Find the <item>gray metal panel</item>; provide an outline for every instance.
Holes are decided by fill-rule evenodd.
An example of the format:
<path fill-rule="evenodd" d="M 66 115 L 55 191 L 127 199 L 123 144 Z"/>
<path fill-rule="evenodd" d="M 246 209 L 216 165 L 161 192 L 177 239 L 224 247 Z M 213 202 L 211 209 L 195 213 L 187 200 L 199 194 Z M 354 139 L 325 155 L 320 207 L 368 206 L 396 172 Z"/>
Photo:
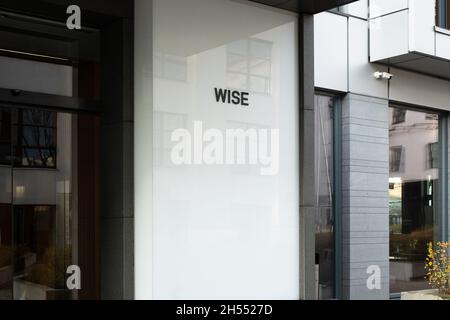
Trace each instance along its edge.
<path fill-rule="evenodd" d="M 303 300 L 313 300 L 315 297 L 315 283 L 314 279 L 315 267 L 315 219 L 317 210 L 316 203 L 315 161 L 314 116 L 314 20 L 312 15 L 302 15 L 299 20 L 299 48 L 300 100 L 300 155 L 301 159 L 300 176 L 300 298 Z"/>

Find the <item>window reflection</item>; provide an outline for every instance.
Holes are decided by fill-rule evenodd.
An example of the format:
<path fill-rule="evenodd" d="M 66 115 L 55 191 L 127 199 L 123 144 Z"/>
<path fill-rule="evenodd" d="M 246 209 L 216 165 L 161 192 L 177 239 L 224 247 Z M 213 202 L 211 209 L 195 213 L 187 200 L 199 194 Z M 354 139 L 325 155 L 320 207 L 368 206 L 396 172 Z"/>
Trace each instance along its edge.
<path fill-rule="evenodd" d="M 160 78 L 168 80 L 176 81 L 180 81 L 184 82 L 187 81 L 188 65 L 187 58 L 157 52 L 154 56 L 154 76 Z"/>
<path fill-rule="evenodd" d="M 154 126 L 154 162 L 156 166 L 163 167 L 174 167 L 171 157 L 172 148 L 176 143 L 172 141 L 171 137 L 173 132 L 178 129 L 187 129 L 187 115 L 183 114 L 174 113 L 158 111 L 155 111 L 153 124 Z"/>
<path fill-rule="evenodd" d="M 57 134 L 56 121 L 56 113 L 54 112 L 31 109 L 19 110 L 14 116 L 14 124 L 13 129 L 14 137 L 13 150 L 15 157 L 15 161 L 14 166 L 20 167 L 56 168 L 56 138 Z"/>
<path fill-rule="evenodd" d="M 89 279 L 96 277 L 95 270 L 91 267 L 94 254 L 92 237 L 94 233 L 90 228 L 97 214 L 93 207 L 96 194 L 92 189 L 96 176 L 95 172 L 89 171 L 94 155 L 92 151 L 96 137 L 96 123 L 93 116 L 56 112 L 34 109 L 5 109 L 0 109 L 1 120 L 0 140 L 5 146 L 1 154 L 0 173 L 0 300 L 9 299 L 27 300 L 79 299 L 91 293 L 88 283 L 82 281 L 82 290 L 68 290 L 66 286 L 67 275 L 66 270 L 69 265 L 76 264 L 83 268 L 84 275 Z"/>
<path fill-rule="evenodd" d="M 250 38 L 233 42 L 227 45 L 227 65 L 228 87 L 236 89 L 247 90 L 251 92 L 270 94 L 270 85 L 272 61 L 272 48 L 273 44 L 271 42 L 256 38 Z"/>
<path fill-rule="evenodd" d="M 9 165 L 11 162 L 11 113 L 8 111 L 1 111 L 0 114 L 0 165 Z"/>
<path fill-rule="evenodd" d="M 315 99 L 315 107 L 316 121 L 315 125 L 316 151 L 316 163 L 317 167 L 316 178 L 317 191 L 316 198 L 318 211 L 316 217 L 316 267 L 318 267 L 318 272 L 317 295 L 319 299 L 333 299 L 335 296 L 335 232 L 334 199 L 334 136 L 333 132 L 334 124 L 334 98 L 330 96 L 317 95 Z"/>
<path fill-rule="evenodd" d="M 438 208 L 437 198 L 439 165 L 439 146 L 438 142 L 439 124 L 439 115 L 395 107 L 391 107 L 390 144 L 389 210 L 390 236 L 390 290 L 394 293 L 424 289 L 428 287 L 424 278 L 425 272 L 423 267 L 426 255 L 426 244 L 437 238 L 435 225 L 439 222 L 437 218 Z"/>

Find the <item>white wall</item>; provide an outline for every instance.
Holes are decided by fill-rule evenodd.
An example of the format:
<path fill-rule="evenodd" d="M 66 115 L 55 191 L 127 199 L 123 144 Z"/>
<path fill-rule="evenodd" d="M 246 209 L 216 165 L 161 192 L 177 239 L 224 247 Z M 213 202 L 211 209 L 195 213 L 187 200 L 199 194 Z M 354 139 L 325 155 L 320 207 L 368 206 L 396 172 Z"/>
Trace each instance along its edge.
<path fill-rule="evenodd" d="M 409 15 L 407 10 L 400 11 L 373 19 L 370 22 L 370 61 L 377 61 L 406 54 L 409 52 Z"/>
<path fill-rule="evenodd" d="M 371 19 L 375 18 L 408 8 L 408 0 L 369 0 L 369 11 L 370 17 Z"/>
<path fill-rule="evenodd" d="M 369 9 L 369 0 L 360 0 L 340 7 L 340 12 L 364 19 L 368 19 Z"/>
<path fill-rule="evenodd" d="M 152 20 L 147 17 L 152 15 L 152 1 L 146 0 L 135 0 L 135 66 L 134 73 L 135 79 L 134 84 L 135 88 L 134 97 L 134 126 L 135 130 L 134 137 L 135 150 L 134 159 L 134 184 L 135 204 L 134 208 L 135 226 L 135 237 L 134 241 L 135 251 L 134 255 L 135 285 L 135 299 L 142 300 L 153 298 L 153 169 L 153 112 L 152 107 L 153 97 L 152 93 L 153 89 L 152 61 L 153 62 Z"/>
<path fill-rule="evenodd" d="M 338 15 L 330 12 L 326 12 L 314 15 L 315 23 L 315 86 L 321 88 L 339 91 L 356 93 L 376 97 L 387 98 L 388 92 L 388 83 L 385 81 L 378 81 L 372 76 L 375 71 L 388 72 L 388 67 L 369 63 L 368 28 L 368 21 L 366 20 Z"/>
<path fill-rule="evenodd" d="M 315 71 L 315 85 L 318 87 L 331 89 L 344 92 L 348 91 L 348 37 L 347 33 L 348 27 L 348 23 L 347 18 L 340 15 L 324 12 L 314 16 L 314 37 L 315 41 L 314 45 Z"/>
<path fill-rule="evenodd" d="M 298 115 L 297 30 L 296 17 L 232 1 L 216 0 L 197 0 L 189 2 L 189 11 L 183 10 L 185 2 L 181 0 L 153 0 L 155 21 L 153 33 L 154 54 L 176 55 L 181 59 L 186 58 L 189 76 L 184 81 L 156 76 L 152 79 L 140 70 L 150 70 L 149 65 L 153 59 L 144 21 L 151 12 L 147 1 L 136 1 L 137 46 L 136 131 L 136 228 L 135 233 L 136 253 L 136 298 L 179 299 L 299 299 L 299 256 Z M 244 165 L 195 165 L 175 166 L 170 160 L 170 150 L 176 143 L 170 140 L 173 130 L 184 127 L 192 133 L 195 120 L 203 121 L 204 129 L 214 128 L 223 132 L 234 127 L 280 129 L 280 172 L 273 176 L 261 176 L 258 166 Z M 250 37 L 271 42 L 270 91 L 265 93 L 250 92 L 250 106 L 246 107 L 217 103 L 214 97 L 214 88 L 229 88 L 227 69 L 227 45 Z M 186 38 L 179 42 L 168 41 L 172 36 Z M 141 163 L 143 156 L 147 162 Z"/>
<path fill-rule="evenodd" d="M 386 72 L 389 70 L 386 66 L 368 63 L 369 56 L 368 39 L 368 21 L 353 18 L 349 18 L 349 91 L 353 93 L 376 97 L 383 98 L 387 98 L 388 94 L 388 82 L 378 80 L 373 77 L 373 73 L 377 71 Z"/>
<path fill-rule="evenodd" d="M 409 51 L 414 52 L 419 52 L 431 55 L 436 55 L 435 45 L 436 37 L 436 33 L 434 29 L 436 12 L 435 5 L 435 0 L 409 0 Z M 448 35 L 445 42 L 450 43 L 450 38 Z"/>

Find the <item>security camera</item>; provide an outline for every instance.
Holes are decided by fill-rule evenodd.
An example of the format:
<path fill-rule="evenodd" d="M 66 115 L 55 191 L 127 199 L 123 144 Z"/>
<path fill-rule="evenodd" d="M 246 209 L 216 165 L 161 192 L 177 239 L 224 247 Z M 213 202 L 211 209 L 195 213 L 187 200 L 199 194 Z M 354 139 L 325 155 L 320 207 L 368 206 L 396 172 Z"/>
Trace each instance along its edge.
<path fill-rule="evenodd" d="M 386 72 L 384 72 L 377 71 L 372 75 L 377 79 L 391 80 L 393 76 L 394 75 Z"/>

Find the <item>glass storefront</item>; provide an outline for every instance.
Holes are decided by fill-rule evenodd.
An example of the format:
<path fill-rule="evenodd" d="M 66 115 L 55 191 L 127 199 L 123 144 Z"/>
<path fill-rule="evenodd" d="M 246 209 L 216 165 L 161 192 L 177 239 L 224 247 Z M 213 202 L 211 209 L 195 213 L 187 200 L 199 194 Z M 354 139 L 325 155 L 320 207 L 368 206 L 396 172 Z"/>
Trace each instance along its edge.
<path fill-rule="evenodd" d="M 96 183 L 96 178 L 89 169 L 91 161 L 95 161 L 96 148 L 95 141 L 96 123 L 95 116 L 81 115 L 29 108 L 16 108 L 5 106 L 0 109 L 0 175 L 1 179 L 0 194 L 0 299 L 36 300 L 77 299 L 82 297 L 85 292 L 78 290 L 68 290 L 67 281 L 73 272 L 68 272 L 68 266 L 77 266 L 83 269 L 83 276 L 87 277 L 96 272 L 90 268 L 85 256 L 88 251 L 82 250 L 94 245 L 85 223 L 91 223 L 94 203 L 92 198 L 93 194 L 88 195 Z M 77 280 L 73 277 L 75 286 Z"/>
<path fill-rule="evenodd" d="M 317 188 L 316 201 L 317 210 L 316 221 L 316 239 L 315 241 L 317 277 L 317 295 L 318 299 L 331 299 L 335 298 L 335 259 L 336 254 L 335 245 L 335 221 L 334 198 L 335 194 L 334 185 L 334 125 L 335 97 L 326 95 L 315 95 L 315 121 L 316 171 L 315 175 Z"/>
<path fill-rule="evenodd" d="M 439 186 L 440 157 L 439 134 L 439 114 L 432 112 L 425 112 L 393 106 L 390 109 L 390 117 L 389 142 L 390 146 L 389 161 L 390 172 L 389 181 L 389 223 L 390 245 L 390 289 L 391 293 L 420 290 L 430 288 L 425 279 L 424 264 L 427 252 L 427 243 L 440 240 L 438 229 L 440 211 L 438 194 Z"/>
<path fill-rule="evenodd" d="M 153 110 L 154 193 L 153 198 L 153 262 L 154 299 L 299 299 L 299 203 L 298 74 L 297 17 L 267 8 L 226 0 L 154 0 L 153 5 Z"/>
<path fill-rule="evenodd" d="M 0 299 L 62 300 L 71 299 L 83 300 L 100 298 L 100 255 L 107 250 L 100 250 L 101 211 L 110 213 L 101 206 L 100 165 L 100 153 L 105 154 L 101 168 L 103 174 L 118 157 L 108 152 L 113 147 L 120 149 L 121 144 L 117 129 L 101 135 L 100 112 L 103 120 L 114 108 L 114 100 L 122 100 L 116 104 L 126 104 L 119 81 L 126 81 L 131 77 L 122 74 L 116 77 L 115 64 L 126 69 L 119 47 L 127 37 L 118 37 L 107 31 L 112 22 L 117 28 L 121 19 L 110 20 L 100 13 L 89 19 L 96 6 L 95 2 L 90 10 L 82 8 L 82 30 L 70 30 L 66 24 L 67 4 L 54 2 L 52 10 L 47 10 L 44 3 L 25 7 L 18 2 L 2 3 L 0 29 L 0 37 L 3 41 L 0 48 L 0 204 Z M 115 181 L 122 180 L 121 172 L 114 166 Z M 105 138 L 114 135 L 115 143 L 104 143 Z M 107 238 L 109 229 L 103 227 L 102 237 Z M 118 245 L 114 256 L 118 256 L 121 249 Z M 109 100 L 100 94 L 107 91 Z M 108 107 L 101 111 L 100 104 Z"/>

